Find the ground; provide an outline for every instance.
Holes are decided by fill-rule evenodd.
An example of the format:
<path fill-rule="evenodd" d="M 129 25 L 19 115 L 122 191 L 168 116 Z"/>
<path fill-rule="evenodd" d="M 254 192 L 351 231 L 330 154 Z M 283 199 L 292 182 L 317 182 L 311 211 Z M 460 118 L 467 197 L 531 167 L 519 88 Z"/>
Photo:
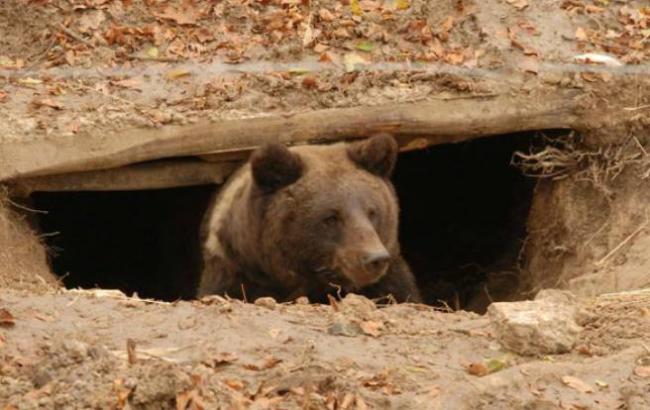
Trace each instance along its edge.
<path fill-rule="evenodd" d="M 650 286 L 650 235 L 647 216 L 650 132 L 649 107 L 650 11 L 644 1 L 408 0 L 383 1 L 229 0 L 220 1 L 90 0 L 4 0 L 0 8 L 0 181 L 22 170 L 2 146 L 45 141 L 26 159 L 37 163 L 64 146 L 109 146 L 131 127 L 160 128 L 211 119 L 238 118 L 400 102 L 524 95 L 542 99 L 558 90 L 574 92 L 584 119 L 584 139 L 556 157 L 542 150 L 527 170 L 537 175 L 559 171 L 557 178 L 541 177 L 532 204 L 522 270 L 530 273 L 526 296 L 533 297 L 539 288 L 562 287 L 578 293 L 576 322 L 580 326 L 576 344 L 569 352 L 523 356 L 505 348 L 488 316 L 421 305 L 377 305 L 354 297 L 325 306 L 296 303 L 280 305 L 266 299 L 253 304 L 216 298 L 171 303 L 127 297 L 113 291 L 62 290 L 49 272 L 42 240 L 30 228 L 35 213 L 0 186 L 0 409 L 34 408 L 323 408 L 334 409 L 397 408 L 643 409 L 650 407 L 650 297 L 647 292 L 630 290 Z M 511 299 L 498 291 L 513 285 L 498 276 L 486 285 L 485 298 Z M 584 64 L 577 56 L 584 53 L 606 54 L 617 60 L 607 65 Z"/>
<path fill-rule="evenodd" d="M 445 408 L 464 409 L 491 408 L 636 409 L 647 408 L 650 390 L 650 294 L 646 292 L 615 295 L 581 302 L 579 345 L 568 354 L 524 358 L 501 348 L 486 317 L 464 312 L 450 313 L 419 305 L 396 305 L 379 308 L 363 297 L 349 297 L 328 307 L 296 303 L 279 305 L 265 299 L 254 304 L 216 299 L 193 302 L 166 303 L 133 299 L 109 292 L 67 291 L 59 294 L 37 296 L 11 292 L 2 294 L 2 374 L 0 396 L 6 409 L 51 408 L 351 408 Z"/>

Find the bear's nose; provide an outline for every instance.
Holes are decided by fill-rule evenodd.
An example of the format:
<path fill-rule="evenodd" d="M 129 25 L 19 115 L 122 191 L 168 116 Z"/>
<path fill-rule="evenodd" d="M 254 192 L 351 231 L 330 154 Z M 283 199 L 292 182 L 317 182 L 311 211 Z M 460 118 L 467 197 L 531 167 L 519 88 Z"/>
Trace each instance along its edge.
<path fill-rule="evenodd" d="M 367 254 L 362 257 L 362 263 L 365 268 L 369 271 L 376 274 L 383 274 L 383 271 L 387 268 L 390 258 L 390 254 L 385 250 L 372 252 Z"/>

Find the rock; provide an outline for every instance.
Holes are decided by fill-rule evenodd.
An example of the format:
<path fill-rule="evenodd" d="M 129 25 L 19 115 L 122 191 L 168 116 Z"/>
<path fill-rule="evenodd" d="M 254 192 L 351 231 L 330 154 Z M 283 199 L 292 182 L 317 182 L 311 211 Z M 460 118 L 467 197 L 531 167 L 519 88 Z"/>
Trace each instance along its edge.
<path fill-rule="evenodd" d="M 492 303 L 488 308 L 488 314 L 497 338 L 501 345 L 507 349 L 522 355 L 537 355 L 565 353 L 571 350 L 575 344 L 581 328 L 576 322 L 576 306 L 568 302 L 569 298 L 563 298 L 555 296 L 532 301 Z"/>
<path fill-rule="evenodd" d="M 340 301 L 339 306 L 340 310 L 345 314 L 365 319 L 371 318 L 373 312 L 377 310 L 375 303 L 369 299 L 363 296 L 351 293 L 347 295 Z"/>
<path fill-rule="evenodd" d="M 295 300 L 295 304 L 302 305 L 307 305 L 310 303 L 308 298 L 304 296 L 300 296 Z"/>
<path fill-rule="evenodd" d="M 274 310 L 276 308 L 277 304 L 276 300 L 274 298 L 270 297 L 263 297 L 256 299 L 254 303 L 257 306 L 264 307 L 270 310 Z"/>
<path fill-rule="evenodd" d="M 349 319 L 340 313 L 336 314 L 331 324 L 328 329 L 328 333 L 332 335 L 339 336 L 355 337 L 362 334 L 362 330 L 358 323 Z"/>

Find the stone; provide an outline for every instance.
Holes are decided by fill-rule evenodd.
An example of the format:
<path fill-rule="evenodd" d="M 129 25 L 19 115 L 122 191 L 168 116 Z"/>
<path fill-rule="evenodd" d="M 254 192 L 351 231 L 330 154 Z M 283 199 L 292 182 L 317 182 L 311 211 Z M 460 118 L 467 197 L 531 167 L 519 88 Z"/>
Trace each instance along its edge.
<path fill-rule="evenodd" d="M 266 308 L 270 310 L 274 310 L 276 307 L 277 303 L 275 299 L 271 297 L 263 297 L 256 299 L 254 303 L 257 307 L 258 306 Z"/>
<path fill-rule="evenodd" d="M 581 328 L 576 322 L 575 318 L 577 310 L 576 305 L 568 302 L 570 297 L 543 297 L 533 301 L 509 302 L 500 302 L 491 304 L 488 308 L 488 315 L 498 341 L 505 348 L 521 355 L 538 355 L 559 354 L 569 352 L 574 346 Z"/>

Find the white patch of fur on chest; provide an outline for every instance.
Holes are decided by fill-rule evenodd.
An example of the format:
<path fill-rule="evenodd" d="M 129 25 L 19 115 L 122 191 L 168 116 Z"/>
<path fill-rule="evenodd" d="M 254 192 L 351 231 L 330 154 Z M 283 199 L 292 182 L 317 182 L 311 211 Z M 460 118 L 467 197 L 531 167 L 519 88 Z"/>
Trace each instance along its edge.
<path fill-rule="evenodd" d="M 243 169 L 233 175 L 232 177 L 221 190 L 217 196 L 213 205 L 210 210 L 206 223 L 206 230 L 207 234 L 203 246 L 204 256 L 225 256 L 224 250 L 218 235 L 220 228 L 229 221 L 225 220 L 228 216 L 238 193 L 243 190 L 250 179 L 250 174 L 247 169 Z"/>

